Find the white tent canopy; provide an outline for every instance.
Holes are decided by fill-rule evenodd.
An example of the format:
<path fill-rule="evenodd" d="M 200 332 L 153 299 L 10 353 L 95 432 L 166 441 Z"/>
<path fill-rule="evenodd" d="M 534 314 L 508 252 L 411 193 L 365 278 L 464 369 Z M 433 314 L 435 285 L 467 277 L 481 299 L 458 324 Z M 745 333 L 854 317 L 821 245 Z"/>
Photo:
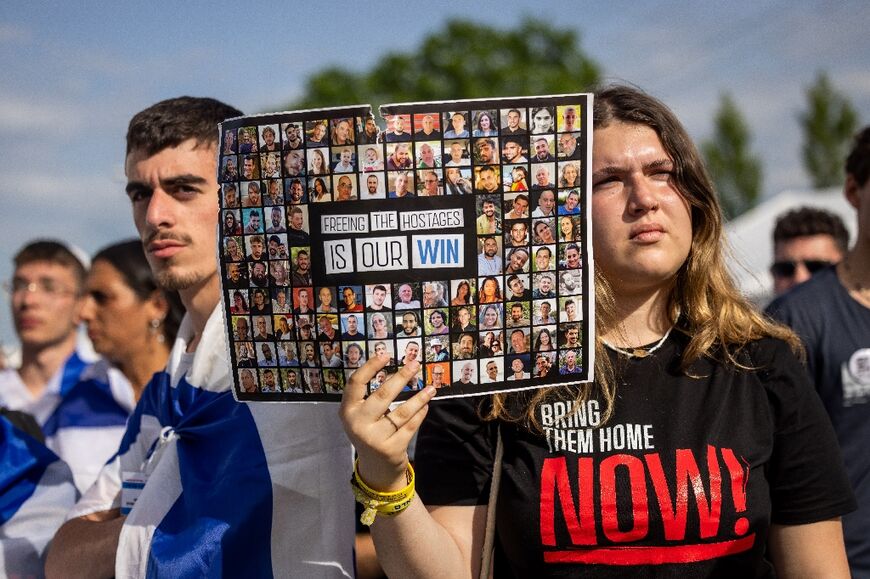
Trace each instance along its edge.
<path fill-rule="evenodd" d="M 838 214 L 843 220 L 850 233 L 850 243 L 856 234 L 855 211 L 847 202 L 841 188 L 830 188 L 822 190 L 798 191 L 786 191 L 765 200 L 755 207 L 726 224 L 726 235 L 732 249 L 732 255 L 728 255 L 728 265 L 742 292 L 758 304 L 766 303 L 772 296 L 773 281 L 768 269 L 773 261 L 773 249 L 772 234 L 776 219 L 785 212 L 804 206 L 817 207 Z"/>

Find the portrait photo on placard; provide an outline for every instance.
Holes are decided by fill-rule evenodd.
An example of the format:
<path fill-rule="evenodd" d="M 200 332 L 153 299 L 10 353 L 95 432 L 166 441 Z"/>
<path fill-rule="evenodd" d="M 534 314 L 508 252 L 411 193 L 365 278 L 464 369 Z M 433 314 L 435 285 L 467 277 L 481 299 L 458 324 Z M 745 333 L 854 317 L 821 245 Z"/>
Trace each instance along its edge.
<path fill-rule="evenodd" d="M 382 172 L 367 172 L 358 175 L 359 183 L 358 187 L 360 199 L 365 200 L 383 199 L 386 198 L 385 179 L 385 174 Z"/>

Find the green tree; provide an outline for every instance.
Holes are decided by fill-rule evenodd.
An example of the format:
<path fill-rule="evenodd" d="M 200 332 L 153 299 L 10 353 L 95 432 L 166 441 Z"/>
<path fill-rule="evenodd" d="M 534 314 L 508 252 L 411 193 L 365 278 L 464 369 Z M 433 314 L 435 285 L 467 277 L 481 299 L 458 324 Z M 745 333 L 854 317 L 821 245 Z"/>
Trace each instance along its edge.
<path fill-rule="evenodd" d="M 729 218 L 735 217 L 754 206 L 760 194 L 762 183 L 762 167 L 760 159 L 750 151 L 751 135 L 747 124 L 731 96 L 726 93 L 721 96 L 720 105 L 714 120 L 714 135 L 702 144 L 702 151 L 712 178 L 717 187 L 725 216 Z"/>
<path fill-rule="evenodd" d="M 815 188 L 825 188 L 841 184 L 843 180 L 843 165 L 850 145 L 850 141 L 858 126 L 858 115 L 849 100 L 834 87 L 826 73 L 820 72 L 811 86 L 806 89 L 807 110 L 799 115 L 804 137 L 802 152 L 805 169 L 810 176 Z"/>
<path fill-rule="evenodd" d="M 355 72 L 334 66 L 308 78 L 303 97 L 291 104 L 291 108 L 335 106 L 370 102 L 374 107 L 389 102 L 566 93 L 585 91 L 600 80 L 599 67 L 580 50 L 578 34 L 572 29 L 555 29 L 543 21 L 527 17 L 514 29 L 505 30 L 458 20 L 448 20 L 443 28 L 427 35 L 412 52 L 386 53 L 369 71 Z"/>

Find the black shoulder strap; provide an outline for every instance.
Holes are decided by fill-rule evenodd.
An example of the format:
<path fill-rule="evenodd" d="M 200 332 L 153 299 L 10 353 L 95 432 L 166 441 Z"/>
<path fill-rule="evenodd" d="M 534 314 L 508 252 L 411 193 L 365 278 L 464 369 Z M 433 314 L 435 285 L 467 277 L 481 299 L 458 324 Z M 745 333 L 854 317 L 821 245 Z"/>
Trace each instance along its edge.
<path fill-rule="evenodd" d="M 497 425 L 497 442 L 495 452 L 493 467 L 493 473 L 487 507 L 486 528 L 482 550 L 481 565 L 481 570 L 479 575 L 479 579 L 489 579 L 491 576 L 495 537 L 496 510 L 502 470 L 503 446 L 500 425 Z"/>

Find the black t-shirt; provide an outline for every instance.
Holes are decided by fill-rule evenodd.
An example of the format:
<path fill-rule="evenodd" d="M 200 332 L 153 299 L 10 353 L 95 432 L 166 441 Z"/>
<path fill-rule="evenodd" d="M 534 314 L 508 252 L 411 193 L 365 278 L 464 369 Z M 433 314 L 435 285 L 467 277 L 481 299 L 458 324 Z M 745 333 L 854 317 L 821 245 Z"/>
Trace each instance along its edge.
<path fill-rule="evenodd" d="M 676 364 L 687 339 L 674 332 L 659 351 L 645 359 L 614 358 L 620 376 L 614 414 L 606 424 L 598 426 L 604 406 L 596 395 L 581 405 L 581 412 L 570 417 L 572 402 L 544 402 L 536 411 L 545 433 L 502 421 L 500 427 L 505 449 L 497 512 L 496 577 L 773 577 L 773 569 L 765 553 L 770 524 L 810 523 L 837 517 L 855 508 L 830 424 L 799 363 L 784 342 L 767 339 L 748 346 L 744 357 L 757 371 L 738 371 L 705 358 L 692 366 L 693 379 L 681 374 Z M 497 424 L 479 419 L 480 398 L 434 401 L 419 436 L 416 450 L 417 490 L 428 505 L 487 505 Z M 512 394 L 509 404 L 522 405 L 527 393 Z"/>
<path fill-rule="evenodd" d="M 831 267 L 814 275 L 812 279 L 777 299 L 767 308 L 770 314 L 793 328 L 803 340 L 807 350 L 807 363 L 809 374 L 832 421 L 843 455 L 846 469 L 860 508 L 843 519 L 844 535 L 851 569 L 854 577 L 870 577 L 870 452 L 867 447 L 870 442 L 870 310 L 852 298 L 837 277 L 835 269 Z"/>

